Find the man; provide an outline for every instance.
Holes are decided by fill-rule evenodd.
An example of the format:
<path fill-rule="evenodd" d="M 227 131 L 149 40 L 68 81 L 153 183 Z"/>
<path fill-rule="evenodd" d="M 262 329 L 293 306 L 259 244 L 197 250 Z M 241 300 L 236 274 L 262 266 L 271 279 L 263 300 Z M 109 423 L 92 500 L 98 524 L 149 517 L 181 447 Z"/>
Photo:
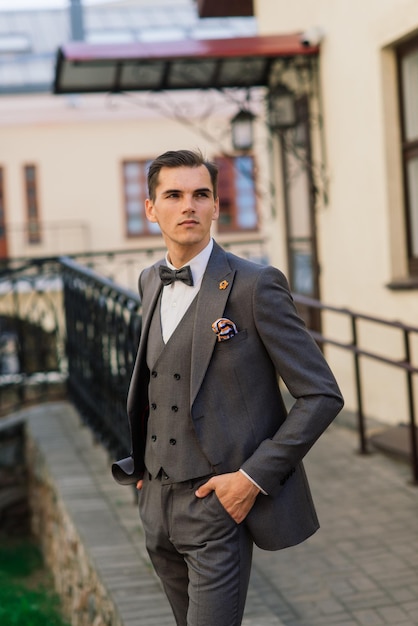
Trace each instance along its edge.
<path fill-rule="evenodd" d="M 250 573 L 253 541 L 263 549 L 275 550 L 300 543 L 317 530 L 318 523 L 301 460 L 344 404 L 338 386 L 323 357 L 295 310 L 285 277 L 277 269 L 252 263 L 224 251 L 211 239 L 210 228 L 219 215 L 216 167 L 197 153 L 184 150 L 165 153 L 152 162 L 148 175 L 149 196 L 145 206 L 147 219 L 159 225 L 167 247 L 165 265 L 161 261 L 143 271 L 138 284 L 143 306 L 142 333 L 128 397 L 128 411 L 132 441 L 132 456 L 113 465 L 114 478 L 122 484 L 138 483 L 140 511 L 150 557 L 167 595 L 178 626 L 237 626 L 241 625 Z M 281 377 L 296 401 L 287 416 L 277 379 Z"/>

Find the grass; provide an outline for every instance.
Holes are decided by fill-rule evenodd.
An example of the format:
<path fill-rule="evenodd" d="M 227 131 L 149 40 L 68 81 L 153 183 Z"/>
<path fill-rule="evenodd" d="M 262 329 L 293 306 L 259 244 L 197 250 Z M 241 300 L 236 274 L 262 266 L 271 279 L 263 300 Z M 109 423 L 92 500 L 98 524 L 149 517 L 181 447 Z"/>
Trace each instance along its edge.
<path fill-rule="evenodd" d="M 60 603 L 59 598 L 51 589 L 52 585 L 48 574 L 45 569 L 40 551 L 32 542 L 23 541 L 10 543 L 0 541 L 0 626 L 68 626 L 68 623 L 63 620 L 60 614 Z"/>

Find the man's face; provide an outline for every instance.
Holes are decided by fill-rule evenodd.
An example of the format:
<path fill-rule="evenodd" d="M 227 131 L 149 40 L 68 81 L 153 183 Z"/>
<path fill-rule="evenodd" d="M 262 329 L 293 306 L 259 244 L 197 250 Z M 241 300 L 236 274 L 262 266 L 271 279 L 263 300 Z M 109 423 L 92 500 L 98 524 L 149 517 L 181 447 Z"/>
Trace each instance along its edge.
<path fill-rule="evenodd" d="M 160 170 L 154 200 L 147 199 L 145 206 L 147 218 L 152 222 L 158 223 L 166 243 L 171 261 L 179 257 L 184 263 L 200 252 L 206 246 L 210 239 L 210 230 L 212 221 L 217 219 L 219 214 L 219 201 L 213 197 L 213 189 L 209 173 L 205 165 L 197 167 L 186 167 L 170 168 L 164 167 Z"/>

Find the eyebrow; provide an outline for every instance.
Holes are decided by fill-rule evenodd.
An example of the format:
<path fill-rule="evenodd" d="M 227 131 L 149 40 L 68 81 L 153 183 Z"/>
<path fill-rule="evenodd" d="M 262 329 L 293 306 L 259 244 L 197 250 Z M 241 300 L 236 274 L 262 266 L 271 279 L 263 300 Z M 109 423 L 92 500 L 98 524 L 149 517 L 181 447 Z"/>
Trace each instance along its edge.
<path fill-rule="evenodd" d="M 184 193 L 184 190 L 176 189 L 167 189 L 169 190 L 164 190 L 161 195 L 165 195 L 173 193 Z M 213 190 L 209 188 L 198 188 L 194 190 L 193 189 L 193 193 L 206 192 L 212 194 L 213 194 Z"/>

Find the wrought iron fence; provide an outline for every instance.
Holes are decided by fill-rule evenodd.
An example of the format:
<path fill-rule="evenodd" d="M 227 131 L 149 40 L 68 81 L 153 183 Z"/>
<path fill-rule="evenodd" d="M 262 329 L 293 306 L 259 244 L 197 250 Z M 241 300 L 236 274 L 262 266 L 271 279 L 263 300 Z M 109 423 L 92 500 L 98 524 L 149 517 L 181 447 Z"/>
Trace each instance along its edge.
<path fill-rule="evenodd" d="M 59 384 L 64 385 L 86 422 L 113 457 L 129 453 L 129 436 L 125 405 L 128 388 L 141 328 L 141 308 L 139 298 L 135 293 L 69 258 L 34 259 L 9 268 L 0 275 L 0 412 L 31 400 L 40 400 Z M 330 314 L 345 318 L 349 330 L 332 338 L 326 330 L 320 333 L 311 331 L 318 343 L 342 350 L 353 364 L 353 383 L 357 405 L 360 452 L 368 452 L 368 436 L 364 403 L 368 390 L 364 367 L 365 361 L 380 362 L 404 375 L 406 384 L 406 404 L 408 411 L 413 482 L 418 485 L 418 464 L 415 397 L 417 378 L 418 328 L 341 308 L 327 306 L 318 301 L 295 295 L 296 305 L 319 310 L 324 317 Z M 366 322 L 374 328 L 386 328 L 401 334 L 403 353 L 400 358 L 364 347 L 359 325 Z M 7 404 L 8 392 L 14 392 L 13 404 Z"/>
<path fill-rule="evenodd" d="M 126 413 L 126 397 L 141 328 L 140 303 L 138 295 L 68 258 L 34 259 L 14 264 L 0 275 L 0 414 L 8 413 L 25 405 L 68 395 L 77 407 L 84 421 L 113 456 L 126 455 L 129 451 L 129 434 Z"/>
<path fill-rule="evenodd" d="M 62 287 L 60 266 L 56 259 L 41 259 L 28 261 L 8 270 L 0 275 L 0 412 L 10 411 L 28 402 L 41 400 L 51 396 L 51 390 L 61 395 L 67 374 L 67 365 L 64 340 L 64 322 L 62 300 Z"/>
<path fill-rule="evenodd" d="M 117 285 L 107 278 L 101 277 L 91 269 L 82 267 L 70 259 L 61 259 L 66 327 L 66 351 L 68 362 L 68 389 L 70 396 L 79 410 L 85 421 L 94 432 L 96 437 L 115 457 L 127 455 L 130 451 L 129 434 L 126 413 L 126 398 L 141 329 L 140 300 L 136 294 Z"/>
<path fill-rule="evenodd" d="M 136 291 L 139 272 L 164 256 L 166 249 L 161 238 L 150 246 L 145 246 L 129 249 L 66 253 L 65 255 L 59 254 L 49 257 L 50 262 L 63 257 L 71 259 L 77 262 L 83 267 L 87 267 L 94 270 L 100 275 L 105 277 L 119 285 Z M 220 237 L 219 241 L 224 248 L 238 255 L 256 262 L 267 263 L 268 259 L 264 237 L 252 235 L 253 236 L 242 236 L 233 240 Z M 7 276 L 12 272 L 20 271 L 34 263 L 42 264 L 49 259 L 44 258 L 34 259 L 23 257 L 4 260 L 0 260 L 0 278 Z"/>

